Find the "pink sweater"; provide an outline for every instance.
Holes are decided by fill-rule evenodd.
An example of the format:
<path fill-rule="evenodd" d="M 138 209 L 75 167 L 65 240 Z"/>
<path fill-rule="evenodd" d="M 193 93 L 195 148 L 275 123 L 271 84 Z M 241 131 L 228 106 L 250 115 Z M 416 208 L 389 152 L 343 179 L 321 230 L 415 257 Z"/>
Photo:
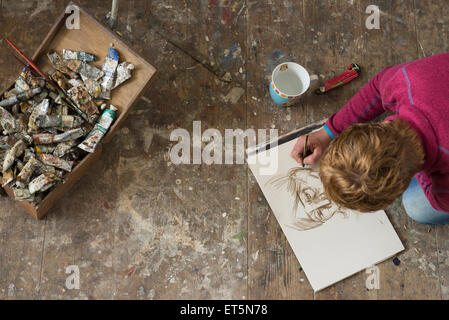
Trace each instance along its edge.
<path fill-rule="evenodd" d="M 392 111 L 396 114 L 385 118 L 389 120 L 399 118 L 405 121 L 416 130 L 425 150 L 425 162 L 421 172 L 415 176 L 433 208 L 442 211 L 449 212 L 449 53 L 443 53 L 429 57 L 399 65 L 385 68 L 366 84 L 341 110 L 334 114 L 327 120 L 325 127 L 331 137 L 336 136 L 353 123 L 367 122 L 386 111 Z"/>

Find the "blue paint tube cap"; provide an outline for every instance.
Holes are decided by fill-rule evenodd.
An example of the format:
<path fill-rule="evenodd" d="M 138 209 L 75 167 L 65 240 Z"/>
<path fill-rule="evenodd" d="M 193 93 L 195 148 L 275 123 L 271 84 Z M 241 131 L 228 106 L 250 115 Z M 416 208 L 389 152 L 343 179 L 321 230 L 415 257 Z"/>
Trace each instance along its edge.
<path fill-rule="evenodd" d="M 118 61 L 119 59 L 119 54 L 117 50 L 113 48 L 109 48 L 109 51 L 107 57 L 114 60 Z"/>

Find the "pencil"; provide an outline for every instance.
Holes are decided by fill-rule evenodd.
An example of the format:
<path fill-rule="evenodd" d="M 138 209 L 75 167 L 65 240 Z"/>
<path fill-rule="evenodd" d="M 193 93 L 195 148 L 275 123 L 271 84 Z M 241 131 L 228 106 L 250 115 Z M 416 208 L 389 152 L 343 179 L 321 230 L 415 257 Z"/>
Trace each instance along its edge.
<path fill-rule="evenodd" d="M 306 135 L 305 140 L 304 148 L 302 158 L 303 162 L 302 166 L 305 167 L 304 159 L 305 159 L 307 152 L 307 146 L 309 135 Z"/>

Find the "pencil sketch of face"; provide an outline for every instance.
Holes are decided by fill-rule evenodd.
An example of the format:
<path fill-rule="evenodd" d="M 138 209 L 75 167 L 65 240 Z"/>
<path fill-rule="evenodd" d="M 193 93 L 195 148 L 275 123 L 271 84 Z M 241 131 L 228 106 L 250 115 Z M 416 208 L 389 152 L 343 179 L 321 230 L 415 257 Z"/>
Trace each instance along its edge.
<path fill-rule="evenodd" d="M 319 176 L 318 172 L 308 168 L 296 167 L 290 169 L 286 176 L 276 177 L 269 181 L 273 186 L 278 187 L 286 185 L 287 191 L 292 195 L 294 202 L 290 216 L 284 218 L 286 225 L 301 231 L 311 229 L 322 225 L 337 213 L 345 214 L 339 207 L 332 203 L 326 198 Z"/>

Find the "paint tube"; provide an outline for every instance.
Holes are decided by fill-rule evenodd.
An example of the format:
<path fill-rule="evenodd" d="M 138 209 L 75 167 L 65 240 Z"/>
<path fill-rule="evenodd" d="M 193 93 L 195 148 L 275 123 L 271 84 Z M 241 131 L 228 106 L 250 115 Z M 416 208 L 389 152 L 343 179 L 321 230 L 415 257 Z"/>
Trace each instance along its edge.
<path fill-rule="evenodd" d="M 54 142 L 54 136 L 56 135 L 49 133 L 37 133 L 32 135 L 33 140 L 34 144 L 38 145 L 41 144 L 50 144 Z M 37 152 L 37 149 L 36 150 Z"/>
<path fill-rule="evenodd" d="M 62 142 L 70 141 L 71 140 L 75 140 L 84 136 L 85 134 L 85 130 L 82 128 L 75 128 L 77 129 L 72 129 L 60 134 L 54 136 L 54 140 L 53 141 L 57 143 Z"/>
<path fill-rule="evenodd" d="M 97 80 L 104 76 L 104 72 L 97 68 L 83 61 L 77 60 L 70 60 L 67 65 L 69 69 L 76 72 L 85 77 Z"/>
<path fill-rule="evenodd" d="M 51 54 L 46 54 L 49 59 L 53 67 L 57 70 L 67 75 L 71 78 L 75 78 L 76 79 L 80 77 L 77 73 L 70 70 L 67 65 L 67 61 L 62 59 L 60 55 L 58 53 L 54 52 Z"/>
<path fill-rule="evenodd" d="M 18 90 L 14 88 L 10 90 L 5 92 L 4 95 L 4 97 L 5 99 L 10 98 L 18 94 L 19 93 L 21 92 L 16 91 Z"/>
<path fill-rule="evenodd" d="M 26 133 L 28 132 L 24 131 L 19 132 L 15 133 L 12 135 L 16 141 L 21 140 L 22 140 L 28 145 L 32 144 L 33 142 L 33 140 L 31 136 Z"/>
<path fill-rule="evenodd" d="M 16 178 L 16 184 L 21 187 L 24 188 L 30 181 L 32 175 L 34 171 L 37 167 L 39 163 L 40 162 L 33 157 L 24 165 L 24 166 L 19 173 Z"/>
<path fill-rule="evenodd" d="M 34 144 L 38 145 L 39 144 L 50 144 L 55 143 L 64 142 L 77 139 L 85 135 L 85 132 L 83 128 L 78 128 L 70 130 L 60 134 L 44 133 L 39 133 L 33 134 L 33 138 Z"/>
<path fill-rule="evenodd" d="M 30 148 L 28 148 L 24 151 L 24 155 L 23 160 L 25 163 L 29 161 L 31 158 L 35 157 L 35 154 L 34 149 Z"/>
<path fill-rule="evenodd" d="M 34 96 L 33 100 L 37 103 L 41 103 L 45 98 L 47 98 L 49 91 L 45 89 L 43 89 L 42 92 Z"/>
<path fill-rule="evenodd" d="M 35 148 L 37 154 L 46 153 L 53 153 L 55 150 L 56 146 L 55 145 L 51 145 L 44 144 L 40 145 L 36 145 Z"/>
<path fill-rule="evenodd" d="M 110 99 L 110 92 L 114 85 L 115 81 L 116 71 L 118 64 L 119 59 L 119 55 L 117 50 L 113 48 L 109 48 L 109 52 L 108 53 L 105 61 L 103 65 L 102 70 L 104 72 L 104 76 L 101 83 L 102 91 L 100 97 L 104 99 Z"/>
<path fill-rule="evenodd" d="M 38 116 L 48 114 L 49 110 L 49 99 L 44 99 L 40 104 L 34 107 L 29 118 L 28 125 L 30 132 L 38 130 L 38 126 L 36 124 L 36 120 Z"/>
<path fill-rule="evenodd" d="M 35 169 L 35 173 L 36 175 L 47 174 L 55 174 L 56 172 L 56 168 L 52 166 L 46 165 L 39 161 L 38 162 Z"/>
<path fill-rule="evenodd" d="M 16 162 L 16 164 L 14 170 L 15 175 L 16 175 L 23 169 L 24 165 L 24 164 L 21 160 L 17 159 Z"/>
<path fill-rule="evenodd" d="M 19 140 L 7 153 L 3 162 L 3 166 L 2 168 L 3 172 L 5 172 L 12 166 L 14 162 L 18 157 L 22 155 L 25 149 L 25 144 L 23 140 Z"/>
<path fill-rule="evenodd" d="M 0 137 L 0 149 L 4 150 L 9 149 L 10 146 L 9 145 L 7 142 L 7 140 L 9 136 L 4 136 Z"/>
<path fill-rule="evenodd" d="M 28 102 L 24 101 L 26 102 L 21 102 L 19 103 L 20 109 L 20 111 L 24 114 L 28 113 L 31 109 L 32 105 Z"/>
<path fill-rule="evenodd" d="M 30 90 L 30 87 L 21 76 L 19 76 L 15 83 L 15 90 L 16 88 L 17 92 L 21 92 L 25 91 Z"/>
<path fill-rule="evenodd" d="M 63 142 L 62 142 L 57 145 L 52 153 L 56 156 L 59 157 L 63 157 L 72 147 L 76 145 L 76 140 L 71 140 L 73 141 Z"/>
<path fill-rule="evenodd" d="M 135 69 L 134 68 L 134 65 L 130 63 L 126 62 L 123 62 L 119 64 L 117 68 L 117 77 L 114 85 L 112 89 L 114 89 L 127 80 L 131 78 L 131 70 Z"/>
<path fill-rule="evenodd" d="M 0 107 L 0 124 L 7 133 L 12 133 L 16 131 L 16 125 L 15 120 L 11 113 L 10 113 L 5 109 L 2 107 Z"/>
<path fill-rule="evenodd" d="M 9 136 L 4 136 L 0 137 L 0 149 L 5 150 L 9 150 L 17 141 L 13 137 Z"/>
<path fill-rule="evenodd" d="M 53 71 L 49 73 L 50 78 L 54 80 L 58 85 L 61 88 L 65 90 L 69 89 L 68 88 L 67 83 L 65 77 L 62 72 L 55 70 L 53 70 Z"/>
<path fill-rule="evenodd" d="M 52 54 L 48 53 L 47 56 L 49 59 L 51 64 L 55 69 L 64 73 L 65 73 L 68 71 L 69 71 L 67 67 L 66 60 L 65 62 L 57 52 L 53 52 Z"/>
<path fill-rule="evenodd" d="M 68 92 L 71 96 L 72 99 L 87 116 L 89 116 L 93 114 L 98 113 L 98 109 L 96 105 L 92 101 L 88 91 L 84 85 L 80 86 L 74 87 L 72 87 Z"/>
<path fill-rule="evenodd" d="M 56 115 L 41 115 L 36 118 L 35 123 L 37 127 L 46 128 L 53 127 L 72 128 L 79 127 L 84 121 L 80 116 L 72 115 L 66 115 L 62 116 Z"/>
<path fill-rule="evenodd" d="M 71 51 L 71 50 L 64 49 L 62 50 L 63 54 L 63 58 L 66 60 L 80 60 L 86 62 L 91 62 L 96 60 L 96 56 L 95 55 L 84 52 Z"/>
<path fill-rule="evenodd" d="M 75 87 L 82 86 L 83 84 L 83 82 L 81 80 L 77 79 L 71 79 L 67 82 L 73 87 Z M 87 77 L 86 79 L 88 79 Z"/>
<path fill-rule="evenodd" d="M 56 107 L 56 115 L 63 116 L 68 115 L 68 106 L 64 103 L 62 104 L 57 104 Z"/>
<path fill-rule="evenodd" d="M 31 202 L 35 200 L 34 195 L 32 195 L 28 189 L 22 188 L 13 188 L 14 197 L 16 201 L 26 201 Z"/>
<path fill-rule="evenodd" d="M 87 89 L 89 93 L 92 98 L 99 98 L 99 97 L 101 93 L 101 87 L 99 83 L 99 82 L 89 78 L 83 78 L 84 84 Z"/>
<path fill-rule="evenodd" d="M 39 160 L 46 165 L 48 165 L 56 167 L 69 172 L 71 171 L 73 166 L 73 162 L 62 159 L 53 155 L 47 154 L 41 154 Z"/>
<path fill-rule="evenodd" d="M 77 148 L 71 148 L 64 157 L 64 159 L 72 161 L 76 161 L 81 158 L 85 155 L 87 154 L 87 152 L 81 149 Z"/>
<path fill-rule="evenodd" d="M 24 101 L 28 100 L 42 91 L 42 88 L 38 87 L 25 91 L 21 92 L 16 95 L 4 100 L 0 101 L 0 105 L 1 107 L 10 106 L 20 102 L 20 101 Z"/>
<path fill-rule="evenodd" d="M 4 187 L 10 183 L 14 180 L 14 174 L 12 169 L 11 168 L 6 171 L 4 171 L 2 175 L 3 175 L 2 180 L 2 187 Z"/>
<path fill-rule="evenodd" d="M 95 149 L 100 141 L 106 133 L 109 128 L 114 120 L 116 114 L 117 108 L 112 105 L 111 104 L 110 108 L 105 110 L 100 118 L 100 119 L 84 141 L 78 145 L 78 147 L 88 152 L 92 153 Z"/>
<path fill-rule="evenodd" d="M 37 192 L 42 191 L 48 190 L 51 186 L 53 186 L 55 181 L 59 180 L 59 179 L 55 174 L 45 173 L 47 174 L 42 174 L 37 177 L 31 181 L 28 187 L 30 194 L 33 194 Z"/>

